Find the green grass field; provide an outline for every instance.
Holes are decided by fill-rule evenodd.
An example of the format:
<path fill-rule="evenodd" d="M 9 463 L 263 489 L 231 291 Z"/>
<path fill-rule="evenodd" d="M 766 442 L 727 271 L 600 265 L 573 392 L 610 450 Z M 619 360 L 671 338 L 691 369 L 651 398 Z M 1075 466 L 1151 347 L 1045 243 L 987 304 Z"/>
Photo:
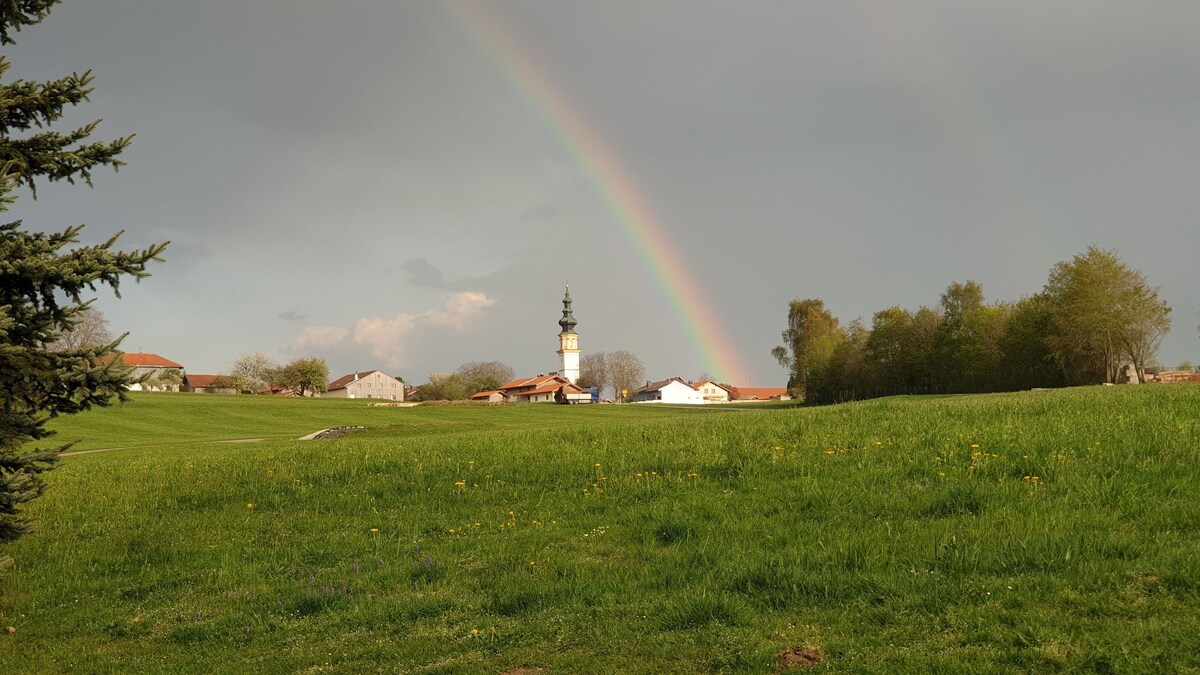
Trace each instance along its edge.
<path fill-rule="evenodd" d="M 0 584 L 0 672 L 273 672 L 554 673 L 762 672 L 813 664 L 812 672 L 1174 672 L 1200 669 L 1200 386 L 1163 385 L 936 398 L 896 398 L 825 408 L 671 408 L 647 406 L 561 406 L 368 408 L 364 402 L 142 393 L 123 406 L 56 421 L 60 440 L 81 439 L 78 449 L 121 448 L 67 458 L 51 476 L 51 490 L 29 507 L 40 531 L 4 549 L 17 563 Z M 303 434 L 341 424 L 370 427 L 335 440 L 296 442 Z M 214 441 L 261 437 L 252 444 Z"/>

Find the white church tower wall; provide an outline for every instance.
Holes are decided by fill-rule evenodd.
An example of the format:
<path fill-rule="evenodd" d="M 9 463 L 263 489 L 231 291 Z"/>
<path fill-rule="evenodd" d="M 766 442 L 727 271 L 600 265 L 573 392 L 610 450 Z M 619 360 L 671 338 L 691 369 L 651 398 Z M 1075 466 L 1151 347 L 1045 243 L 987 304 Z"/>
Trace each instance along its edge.
<path fill-rule="evenodd" d="M 578 341 L 578 334 L 574 331 L 577 322 L 573 316 L 571 307 L 572 301 L 569 294 L 569 286 L 567 286 L 563 302 L 563 315 L 559 322 L 561 329 L 559 336 L 559 347 L 560 375 L 567 379 L 573 384 L 577 382 L 580 372 L 580 351 Z"/>

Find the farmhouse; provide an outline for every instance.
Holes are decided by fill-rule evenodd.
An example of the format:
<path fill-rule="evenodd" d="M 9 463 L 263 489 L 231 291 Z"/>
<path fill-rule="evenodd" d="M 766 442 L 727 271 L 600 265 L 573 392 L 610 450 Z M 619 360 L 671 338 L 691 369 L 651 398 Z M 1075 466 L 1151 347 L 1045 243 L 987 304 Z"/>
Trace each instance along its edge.
<path fill-rule="evenodd" d="M 667 403 L 688 404 L 701 404 L 705 402 L 702 394 L 681 378 L 676 377 L 655 382 L 648 382 L 631 393 L 631 401 L 636 402 L 649 402 L 654 401 Z"/>
<path fill-rule="evenodd" d="M 730 391 L 725 387 L 711 380 L 703 380 L 703 381 L 691 384 L 693 388 L 700 393 L 704 403 L 725 403 L 730 401 Z"/>
<path fill-rule="evenodd" d="M 136 383 L 130 386 L 130 390 L 137 391 L 179 391 L 183 378 L 183 371 L 184 367 L 180 364 L 153 353 L 123 353 L 118 356 L 122 365 L 133 369 L 131 376 L 134 380 L 147 375 L 145 383 Z"/>
<path fill-rule="evenodd" d="M 344 376 L 330 383 L 323 397 L 359 399 L 383 399 L 395 401 L 405 401 L 404 383 L 397 379 L 378 370 L 372 370 L 363 372 L 358 371 Z"/>
<path fill-rule="evenodd" d="M 493 391 L 477 393 L 470 398 L 474 400 L 500 401 L 494 395 L 499 394 L 503 401 L 516 403 L 527 402 L 551 402 L 576 398 L 582 395 L 582 389 L 563 376 L 556 373 L 552 373 L 512 381 Z"/>

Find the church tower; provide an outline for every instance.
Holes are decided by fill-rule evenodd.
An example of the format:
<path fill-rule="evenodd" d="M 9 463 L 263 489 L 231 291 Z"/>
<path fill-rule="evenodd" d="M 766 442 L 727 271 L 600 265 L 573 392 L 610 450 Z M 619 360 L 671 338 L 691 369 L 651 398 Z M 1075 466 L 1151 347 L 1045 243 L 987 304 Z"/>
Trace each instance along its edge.
<path fill-rule="evenodd" d="M 578 336 L 574 330 L 577 322 L 573 316 L 568 284 L 563 301 L 562 317 L 558 322 L 562 330 L 559 335 L 560 348 L 557 352 L 560 358 L 560 374 L 574 384 L 578 380 L 580 372 L 580 350 L 578 344 Z"/>

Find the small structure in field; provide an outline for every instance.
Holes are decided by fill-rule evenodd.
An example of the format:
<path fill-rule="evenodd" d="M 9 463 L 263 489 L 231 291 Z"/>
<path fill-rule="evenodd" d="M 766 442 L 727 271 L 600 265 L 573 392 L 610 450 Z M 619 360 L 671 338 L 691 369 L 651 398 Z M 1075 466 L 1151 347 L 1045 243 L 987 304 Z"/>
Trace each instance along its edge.
<path fill-rule="evenodd" d="M 186 392 L 201 393 L 236 394 L 237 390 L 233 382 L 228 376 L 222 375 L 194 374 L 185 374 L 183 381 L 182 390 Z"/>

